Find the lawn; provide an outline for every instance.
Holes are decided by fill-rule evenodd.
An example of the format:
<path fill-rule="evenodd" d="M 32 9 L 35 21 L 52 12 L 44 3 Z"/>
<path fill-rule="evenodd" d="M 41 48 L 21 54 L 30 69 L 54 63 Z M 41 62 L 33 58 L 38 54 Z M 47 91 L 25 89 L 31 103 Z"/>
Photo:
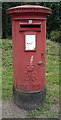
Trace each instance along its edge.
<path fill-rule="evenodd" d="M 31 118 L 45 118 L 43 117 L 47 118 L 45 117 L 52 118 L 58 118 L 59 116 L 59 44 L 55 42 L 49 41 L 51 40 L 46 40 L 46 89 L 47 87 L 46 95 L 46 99 L 45 104 L 41 107 L 39 107 L 39 108 L 28 112 L 28 117 Z M 2 84 L 3 82 L 2 86 L 3 90 L 2 89 L 3 94 L 2 98 L 5 100 L 7 99 L 11 99 L 9 100 L 13 99 L 12 86 L 13 88 L 13 74 L 12 59 L 12 41 L 9 39 L 3 39 L 2 41 L 2 46 L 0 42 L 0 45 L 2 48 L 3 53 L 2 51 L 3 56 L 2 59 L 3 65 L 3 69 L 2 80 L 3 78 Z"/>

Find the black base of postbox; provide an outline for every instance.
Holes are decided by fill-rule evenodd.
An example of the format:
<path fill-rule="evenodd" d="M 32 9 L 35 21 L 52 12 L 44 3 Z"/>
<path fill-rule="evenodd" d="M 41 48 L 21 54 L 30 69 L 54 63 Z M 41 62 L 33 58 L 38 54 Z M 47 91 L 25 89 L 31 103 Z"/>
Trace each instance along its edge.
<path fill-rule="evenodd" d="M 18 91 L 18 90 L 13 87 L 14 103 L 19 107 L 19 108 L 29 110 L 35 109 L 39 107 L 45 103 L 46 93 L 46 88 L 42 90 L 35 92 L 30 93 L 26 92 L 28 93 Z"/>

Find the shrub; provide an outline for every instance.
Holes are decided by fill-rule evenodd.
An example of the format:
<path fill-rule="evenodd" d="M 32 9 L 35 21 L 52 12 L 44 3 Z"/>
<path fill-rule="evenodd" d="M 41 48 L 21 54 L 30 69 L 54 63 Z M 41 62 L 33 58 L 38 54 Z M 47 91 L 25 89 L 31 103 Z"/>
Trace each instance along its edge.
<path fill-rule="evenodd" d="M 50 37 L 51 41 L 55 41 L 61 43 L 61 31 L 56 30 L 58 31 L 53 31 L 50 33 Z"/>

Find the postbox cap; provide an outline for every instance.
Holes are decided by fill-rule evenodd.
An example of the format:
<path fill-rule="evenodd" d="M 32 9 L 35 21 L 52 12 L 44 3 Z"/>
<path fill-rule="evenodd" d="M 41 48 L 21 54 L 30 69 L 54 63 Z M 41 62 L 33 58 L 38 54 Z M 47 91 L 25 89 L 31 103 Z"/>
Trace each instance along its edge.
<path fill-rule="evenodd" d="M 47 7 L 34 5 L 24 5 L 22 6 L 18 6 L 7 9 L 7 14 L 11 14 L 12 16 L 12 14 L 21 13 L 33 13 L 31 12 L 36 13 L 40 13 L 51 14 L 52 13 L 52 9 L 51 9 Z"/>

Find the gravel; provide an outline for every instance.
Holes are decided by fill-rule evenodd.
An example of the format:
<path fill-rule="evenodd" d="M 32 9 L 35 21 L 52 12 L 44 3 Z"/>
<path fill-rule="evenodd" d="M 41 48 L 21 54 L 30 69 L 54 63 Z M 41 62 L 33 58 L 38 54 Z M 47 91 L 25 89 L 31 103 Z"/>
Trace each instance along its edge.
<path fill-rule="evenodd" d="M 14 103 L 13 101 L 7 100 L 5 101 L 3 101 L 2 108 L 2 118 L 27 118 L 27 111 L 23 109 L 18 108 Z"/>

